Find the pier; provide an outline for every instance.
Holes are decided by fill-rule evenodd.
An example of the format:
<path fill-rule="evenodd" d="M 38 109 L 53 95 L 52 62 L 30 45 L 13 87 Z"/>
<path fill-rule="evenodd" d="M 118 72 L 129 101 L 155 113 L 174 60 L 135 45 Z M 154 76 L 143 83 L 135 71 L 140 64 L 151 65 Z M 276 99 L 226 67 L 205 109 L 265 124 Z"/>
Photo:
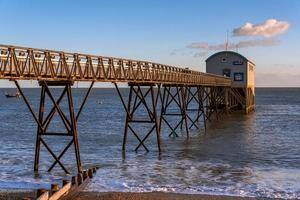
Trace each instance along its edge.
<path fill-rule="evenodd" d="M 169 136 L 178 137 L 178 129 L 183 129 L 186 134 L 185 138 L 189 138 L 189 129 L 194 128 L 207 130 L 207 123 L 213 120 L 221 120 L 226 114 L 242 108 L 249 112 L 249 107 L 253 108 L 254 100 L 247 99 L 248 94 L 253 98 L 251 91 L 243 96 L 235 86 L 230 78 L 219 75 L 200 72 L 188 69 L 151 62 L 127 59 L 50 50 L 4 45 L 0 45 L 0 79 L 6 79 L 14 82 L 27 106 L 37 126 L 35 150 L 34 170 L 39 171 L 40 147 L 45 147 L 54 160 L 48 171 L 59 165 L 66 174 L 70 172 L 60 160 L 67 152 L 72 145 L 74 146 L 76 164 L 78 173 L 83 172 L 80 156 L 80 150 L 77 126 L 78 121 L 93 87 L 95 82 L 109 82 L 114 84 L 126 114 L 122 150 L 126 150 L 126 141 L 128 134 L 132 134 L 136 137 L 138 144 L 135 149 L 135 152 L 142 148 L 146 151 L 150 151 L 145 143 L 151 134 L 156 134 L 157 151 L 161 152 L 160 137 L 162 124 L 166 124 L 170 131 Z M 28 98 L 19 84 L 19 80 L 36 80 L 41 88 L 39 108 L 33 108 Z M 78 113 L 75 113 L 72 91 L 72 87 L 75 82 L 89 82 L 90 85 L 83 97 L 83 101 L 78 109 Z M 56 138 L 63 137 L 69 138 L 69 142 L 57 156 L 43 138 L 44 136 Z M 48 128 L 53 118 L 57 112 L 65 128 L 66 132 L 49 132 Z M 141 135 L 135 128 L 138 124 L 151 124 L 151 128 Z M 60 97 L 55 99 L 50 88 L 64 87 Z M 127 83 L 129 88 L 127 95 L 122 94 L 119 88 L 119 83 Z M 66 96 L 68 107 L 68 114 L 61 109 L 60 104 Z M 176 116 L 178 120 L 177 124 L 173 125 L 168 120 L 170 116 Z M 178 113 L 170 112 L 169 108 L 171 104 L 177 105 Z M 146 112 L 147 119 L 136 111 L 142 107 Z M 53 105 L 50 113 L 45 113 L 45 104 Z M 199 126 L 198 121 L 201 121 L 203 126 Z M 38 114 L 34 111 L 38 109 Z"/>

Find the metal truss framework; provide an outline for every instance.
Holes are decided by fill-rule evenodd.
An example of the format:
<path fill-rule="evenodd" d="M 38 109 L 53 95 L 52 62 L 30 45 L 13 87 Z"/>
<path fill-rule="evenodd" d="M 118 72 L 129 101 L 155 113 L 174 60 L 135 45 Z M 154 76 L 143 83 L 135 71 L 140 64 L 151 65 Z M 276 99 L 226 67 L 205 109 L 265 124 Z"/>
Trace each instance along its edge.
<path fill-rule="evenodd" d="M 127 105 L 124 96 L 119 89 L 117 83 L 114 83 L 126 113 L 126 119 L 124 131 L 124 135 L 122 148 L 125 152 L 127 137 L 129 130 L 135 136 L 139 143 L 135 150 L 136 151 L 142 146 L 148 152 L 149 150 L 145 144 L 146 139 L 148 139 L 149 135 L 154 132 L 156 133 L 158 151 L 161 151 L 160 140 L 161 129 L 163 122 L 171 131 L 168 135 L 178 137 L 177 129 L 185 127 L 186 137 L 189 138 L 189 129 L 194 127 L 197 129 L 201 128 L 197 123 L 202 117 L 204 130 L 206 131 L 207 123 L 211 121 L 213 117 L 219 120 L 221 116 L 238 106 L 236 97 L 230 94 L 230 88 L 222 87 L 207 87 L 195 86 L 173 85 L 157 85 L 156 89 L 154 84 L 129 84 L 130 88 L 128 94 L 128 98 Z M 139 123 L 152 123 L 153 126 L 142 139 L 140 135 L 134 128 L 134 125 Z M 144 120 L 145 116 L 142 117 L 137 114 L 138 107 L 145 106 L 149 120 Z M 178 121 L 168 118 L 168 116 L 177 116 L 179 117 Z M 176 121 L 176 125 L 171 125 L 171 121 Z M 160 115 L 157 115 L 157 110 L 160 110 Z M 158 90 L 156 93 L 154 89 Z"/>
<path fill-rule="evenodd" d="M 112 82 L 125 82 L 165 84 L 178 84 L 191 85 L 214 86 L 231 86 L 231 80 L 222 76 L 214 75 L 177 67 L 151 62 L 134 60 L 119 58 L 92 55 L 77 53 L 72 53 L 43 49 L 36 49 L 23 47 L 0 45 L 0 79 L 46 80 L 81 81 Z"/>
<path fill-rule="evenodd" d="M 94 82 L 110 82 L 114 83 L 126 113 L 126 117 L 122 149 L 125 151 L 128 133 L 132 133 L 138 141 L 136 151 L 142 146 L 147 152 L 149 150 L 145 143 L 151 134 L 155 134 L 158 151 L 161 151 L 160 138 L 162 122 L 166 124 L 171 130 L 170 135 L 179 136 L 176 132 L 180 128 L 185 127 L 186 137 L 189 138 L 189 128 L 201 128 L 197 123 L 202 117 L 205 131 L 208 122 L 215 116 L 218 120 L 222 113 L 228 112 L 243 103 L 243 97 L 231 87 L 231 79 L 224 77 L 195 71 L 151 62 L 76 53 L 2 45 L 0 45 L 0 79 L 8 79 L 14 81 L 33 117 L 37 125 L 37 131 L 34 170 L 38 172 L 39 166 L 41 143 L 54 159 L 54 163 L 49 167 L 50 172 L 57 164 L 68 174 L 69 172 L 60 160 L 74 143 L 77 169 L 81 173 L 81 165 L 77 126 L 78 119 L 93 86 Z M 41 92 L 39 112 L 37 117 L 19 84 L 17 80 L 38 80 L 41 87 Z M 74 81 L 87 81 L 92 82 L 76 115 L 74 108 L 71 87 Z M 44 136 L 62 136 L 72 138 L 59 155 L 55 155 L 53 151 L 45 141 Z M 65 128 L 66 133 L 50 133 L 47 129 L 57 111 Z M 129 87 L 128 99 L 126 103 L 124 96 L 119 89 L 117 83 L 128 83 Z M 49 86 L 53 87 L 60 86 L 65 88 L 58 99 L 54 98 Z M 69 109 L 68 115 L 61 110 L 60 103 L 65 95 L 67 96 Z M 150 130 L 142 134 L 135 124 L 151 124 Z M 46 95 L 49 97 L 53 106 L 50 112 L 45 116 Z M 173 127 L 167 118 L 168 114 L 181 117 Z M 168 111 L 172 103 L 177 109 L 179 113 L 172 113 Z M 138 109 L 144 108 L 147 118 L 141 117 Z"/>
<path fill-rule="evenodd" d="M 206 102 L 206 106 L 205 104 L 206 110 L 206 119 L 207 121 L 211 121 L 211 118 L 215 113 L 216 119 L 219 119 L 221 113 L 220 110 L 225 108 L 221 106 L 226 104 L 223 102 L 222 101 L 222 88 L 212 87 L 207 87 L 204 91 Z"/>
<path fill-rule="evenodd" d="M 189 127 L 190 130 L 193 126 L 194 127 L 197 129 L 201 128 L 197 125 L 197 123 L 202 116 L 203 119 L 203 125 L 206 132 L 206 122 L 205 107 L 205 103 L 204 92 L 205 88 L 200 86 L 195 86 L 197 87 L 190 86 L 192 87 L 186 87 L 187 92 L 186 103 L 186 109 L 188 118 L 191 123 L 191 124 Z M 196 116 L 193 118 L 191 118 L 189 114 L 191 112 L 196 112 Z M 192 105 L 193 103 L 196 104 L 196 107 Z"/>
<path fill-rule="evenodd" d="M 209 87 L 195 86 L 173 85 L 158 85 L 146 83 L 129 83 L 128 98 L 126 103 L 125 96 L 120 90 L 116 82 L 114 83 L 123 106 L 126 113 L 122 150 L 125 151 L 126 147 L 128 133 L 131 132 L 139 142 L 135 149 L 136 152 L 141 146 L 148 152 L 149 150 L 145 143 L 151 134 L 155 134 L 158 152 L 161 152 L 160 136 L 161 132 L 161 128 L 163 121 L 171 130 L 169 136 L 173 135 L 178 137 L 176 130 L 185 126 L 186 137 L 189 138 L 189 129 L 193 127 L 200 128 L 197 123 L 202 116 L 204 128 L 206 131 L 207 122 L 212 120 L 213 115 L 218 119 L 222 113 L 226 113 L 239 105 L 237 98 L 233 93 L 230 88 L 222 87 Z M 73 82 L 69 81 L 39 81 L 41 88 L 40 104 L 38 118 L 35 114 L 30 104 L 17 81 L 15 79 L 15 83 L 21 94 L 33 117 L 37 124 L 37 131 L 34 170 L 38 171 L 41 144 L 45 146 L 54 159 L 54 163 L 49 167 L 50 172 L 57 163 L 67 174 L 69 172 L 60 160 L 73 143 L 74 145 L 78 173 L 82 169 L 80 157 L 78 136 L 77 129 L 77 122 L 93 86 L 94 82 L 92 82 L 76 115 L 75 114 L 71 89 Z M 67 136 L 71 138 L 69 142 L 57 157 L 52 150 L 43 138 L 45 136 Z M 48 132 L 47 129 L 56 111 L 58 113 L 66 129 L 66 133 Z M 59 105 L 66 94 L 68 100 L 70 120 L 62 110 Z M 54 99 L 49 86 L 53 87 L 60 86 L 64 86 L 64 89 L 58 99 Z M 46 94 L 48 95 L 53 105 L 51 110 L 45 118 L 44 115 Z M 145 133 L 140 133 L 141 129 L 137 129 L 136 124 L 151 124 L 150 130 Z M 180 116 L 180 120 L 172 127 L 167 115 Z M 169 113 L 167 111 L 172 102 L 177 107 L 178 113 Z M 138 111 L 142 106 L 145 111 L 142 117 Z M 158 109 L 161 115 L 156 114 Z M 145 112 L 147 118 L 145 120 Z M 194 115 L 190 114 L 192 111 Z"/>
<path fill-rule="evenodd" d="M 189 137 L 189 133 L 188 126 L 187 122 L 188 118 L 186 111 L 186 90 L 184 86 L 180 85 L 163 85 L 162 87 L 163 93 L 161 90 L 160 93 L 161 107 L 161 111 L 159 123 L 159 129 L 161 130 L 162 123 L 164 122 L 168 127 L 171 131 L 169 135 L 169 136 L 173 136 L 178 137 L 176 131 L 179 127 L 183 128 L 182 127 L 183 122 L 185 124 L 186 132 L 187 137 Z M 172 126 L 167 118 L 167 116 L 179 116 L 180 120 L 173 126 Z M 174 111 L 170 111 L 170 106 L 172 106 L 172 102 L 176 109 L 171 109 Z M 174 93 L 172 89 L 176 89 Z"/>
<path fill-rule="evenodd" d="M 129 92 L 127 106 L 123 96 L 118 87 L 116 82 L 115 85 L 123 106 L 126 112 L 126 119 L 125 124 L 123 141 L 122 150 L 125 151 L 127 139 L 129 129 L 139 142 L 139 143 L 135 150 L 136 151 L 142 146 L 147 152 L 149 151 L 144 143 L 151 133 L 155 132 L 157 140 L 158 151 L 161 151 L 160 144 L 160 137 L 159 128 L 156 111 L 158 97 L 158 93 L 155 94 L 154 87 L 156 86 L 153 84 L 142 84 L 130 83 L 129 86 L 130 87 Z M 133 128 L 134 124 L 146 124 L 152 124 L 152 127 L 150 129 L 142 139 L 138 132 Z M 141 120 L 138 117 L 139 113 L 137 113 L 140 107 L 144 107 L 148 116 L 146 120 L 144 115 Z"/>
<path fill-rule="evenodd" d="M 55 166 L 57 164 L 62 168 L 65 173 L 70 173 L 60 160 L 71 146 L 74 143 L 74 147 L 78 174 L 82 171 L 80 155 L 80 150 L 77 129 L 77 122 L 79 118 L 83 108 L 86 102 L 94 83 L 92 82 L 77 113 L 75 116 L 75 113 L 73 99 L 71 88 L 74 82 L 66 81 L 40 81 L 39 84 L 41 86 L 41 90 L 39 110 L 38 116 L 37 117 L 33 109 L 19 84 L 15 79 L 15 83 L 19 91 L 31 113 L 37 125 L 37 135 L 36 140 L 35 153 L 34 170 L 37 171 L 39 170 L 39 165 L 41 145 L 42 144 L 54 159 L 53 164 L 49 167 L 48 171 L 51 171 Z M 71 138 L 69 142 L 57 157 L 51 148 L 46 142 L 44 138 L 45 136 L 50 137 L 56 137 L 58 136 Z M 47 130 L 56 112 L 58 113 L 64 126 L 66 130 L 66 133 L 58 132 L 48 132 Z M 48 86 L 55 87 L 59 86 L 59 87 L 63 86 L 64 88 L 61 94 L 58 99 L 55 99 L 51 90 Z M 63 100 L 64 96 L 67 96 L 69 112 L 69 119 L 63 111 L 60 106 L 61 101 Z M 45 116 L 45 112 L 46 94 L 51 101 L 52 105 L 51 111 Z"/>

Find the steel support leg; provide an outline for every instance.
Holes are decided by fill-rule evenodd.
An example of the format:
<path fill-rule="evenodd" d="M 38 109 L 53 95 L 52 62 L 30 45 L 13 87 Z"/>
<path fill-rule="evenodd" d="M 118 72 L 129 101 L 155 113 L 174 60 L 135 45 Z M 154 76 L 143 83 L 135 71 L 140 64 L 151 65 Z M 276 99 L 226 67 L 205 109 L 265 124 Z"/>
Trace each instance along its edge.
<path fill-rule="evenodd" d="M 186 94 L 187 96 L 186 90 L 184 86 L 175 86 L 163 85 L 162 89 L 163 91 L 160 99 L 161 101 L 161 110 L 159 127 L 161 128 L 163 121 L 168 126 L 171 131 L 172 132 L 168 135 L 178 137 L 178 135 L 176 131 L 184 122 L 186 130 L 187 138 L 189 137 L 189 133 L 187 121 L 186 102 Z M 167 116 L 180 116 L 181 118 L 179 122 L 174 126 L 171 125 L 167 118 Z M 171 105 L 175 106 L 179 112 L 173 112 L 175 111 L 169 112 Z M 175 94 L 173 91 L 172 93 L 172 88 L 175 89 Z"/>
<path fill-rule="evenodd" d="M 118 83 L 114 83 L 123 106 L 126 112 L 126 119 L 125 123 L 122 150 L 125 151 L 126 147 L 128 132 L 129 131 L 135 136 L 139 143 L 135 150 L 136 151 L 142 146 L 148 152 L 149 150 L 145 144 L 145 142 L 151 133 L 155 132 L 157 140 L 157 147 L 159 152 L 161 151 L 160 142 L 160 134 L 159 125 L 156 112 L 158 93 L 155 94 L 154 88 L 155 84 L 133 84 L 129 83 L 129 93 L 127 105 L 126 104 L 122 94 L 117 84 Z M 134 125 L 139 123 L 142 124 L 153 124 L 150 129 L 142 139 L 140 135 L 134 128 Z M 148 119 L 143 119 L 139 118 L 138 111 L 142 106 L 146 111 Z"/>
<path fill-rule="evenodd" d="M 41 143 L 43 145 L 54 159 L 55 160 L 48 170 L 51 171 L 56 164 L 59 164 L 65 173 L 70 173 L 69 172 L 60 160 L 70 147 L 74 143 L 75 154 L 76 158 L 77 170 L 80 174 L 81 170 L 82 172 L 80 156 L 79 143 L 77 129 L 77 121 L 93 86 L 94 82 L 93 81 L 88 90 L 80 107 L 79 111 L 76 116 L 75 113 L 73 99 L 71 88 L 74 82 L 68 81 L 39 81 L 41 88 L 40 104 L 38 118 L 37 118 L 35 113 L 33 109 L 17 81 L 14 81 L 19 91 L 31 113 L 38 126 L 37 129 L 36 145 L 35 152 L 34 170 L 38 171 L 39 167 L 40 153 Z M 69 142 L 58 156 L 54 153 L 50 146 L 46 142 L 44 136 L 63 136 L 71 138 Z M 58 113 L 66 129 L 66 132 L 48 132 L 47 130 L 56 112 Z M 56 101 L 49 87 L 50 86 L 65 86 L 59 98 Z M 69 119 L 59 105 L 61 101 L 65 95 L 67 95 L 69 110 Z M 46 93 L 49 98 L 53 106 L 48 114 L 44 119 L 46 98 Z"/>
<path fill-rule="evenodd" d="M 193 126 L 198 129 L 199 128 L 197 124 L 196 124 L 203 115 L 204 123 L 204 127 L 206 130 L 205 112 L 204 108 L 203 95 L 202 87 L 198 86 L 194 86 L 194 87 L 189 86 L 185 88 L 188 94 L 186 100 L 187 109 L 186 107 L 187 112 L 187 117 L 191 123 L 191 124 L 189 127 L 190 130 Z M 196 112 L 196 116 L 193 118 L 188 114 L 191 112 Z M 196 108 L 193 108 L 193 104 L 194 102 L 194 107 Z"/>

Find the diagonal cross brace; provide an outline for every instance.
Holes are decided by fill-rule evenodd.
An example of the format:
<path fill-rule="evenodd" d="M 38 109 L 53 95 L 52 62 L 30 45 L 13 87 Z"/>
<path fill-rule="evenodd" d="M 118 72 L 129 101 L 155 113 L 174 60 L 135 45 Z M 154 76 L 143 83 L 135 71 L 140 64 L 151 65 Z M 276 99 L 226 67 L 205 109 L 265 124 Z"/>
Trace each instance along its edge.
<path fill-rule="evenodd" d="M 57 100 L 55 100 L 50 90 L 46 81 L 40 81 L 40 85 L 42 86 L 40 104 L 39 115 L 38 119 L 33 109 L 21 88 L 18 82 L 15 79 L 15 83 L 19 91 L 31 113 L 38 126 L 36 145 L 35 160 L 34 170 L 38 172 L 38 168 L 40 149 L 40 143 L 44 145 L 45 147 L 55 160 L 49 169 L 50 172 L 56 164 L 59 164 L 66 174 L 68 171 L 60 161 L 60 160 L 74 142 L 78 173 L 81 171 L 81 163 L 80 159 L 79 146 L 77 134 L 77 121 L 81 113 L 93 86 L 94 82 L 92 82 L 87 92 L 76 116 L 74 112 L 73 102 L 71 90 L 71 83 L 61 83 L 65 87 L 63 91 Z M 43 135 L 54 136 L 70 136 L 74 137 L 71 140 L 59 155 L 58 158 L 54 153 L 42 137 Z M 46 132 L 47 129 L 56 111 L 58 112 L 67 130 L 67 134 L 59 133 L 50 133 Z M 71 119 L 69 120 L 61 109 L 59 105 L 66 93 L 68 97 L 69 108 Z M 43 119 L 44 108 L 45 100 L 45 96 L 46 92 L 50 99 L 53 104 L 53 107 L 44 120 Z"/>
<path fill-rule="evenodd" d="M 187 104 L 187 109 L 185 110 L 189 111 L 194 110 L 192 111 L 197 111 L 197 114 L 195 119 L 192 119 L 187 113 L 187 118 L 191 121 L 191 125 L 189 127 L 190 130 L 194 125 L 197 129 L 199 128 L 196 123 L 199 119 L 203 114 L 204 122 L 204 127 L 206 127 L 205 118 L 205 114 L 204 107 L 203 105 L 205 100 L 202 97 L 202 87 L 197 86 L 195 91 L 194 92 L 190 89 L 193 87 L 188 87 L 186 88 L 188 93 L 187 101 L 186 106 Z M 189 106 L 194 100 L 198 105 L 198 108 L 196 109 L 190 109 L 188 108 Z"/>
<path fill-rule="evenodd" d="M 168 135 L 170 136 L 174 134 L 177 138 L 178 136 L 179 135 L 175 132 L 179 126 L 182 128 L 183 121 L 185 123 L 187 138 L 189 137 L 189 133 L 187 125 L 187 120 L 188 118 L 186 110 L 186 94 L 187 96 L 186 90 L 184 86 L 174 86 L 176 90 L 174 94 L 171 92 L 172 88 L 171 86 L 163 86 L 163 95 L 159 94 L 163 97 L 160 98 L 161 102 L 161 110 L 159 127 L 161 128 L 163 120 L 171 130 L 171 133 Z M 167 115 L 179 115 L 182 117 L 181 118 L 178 124 L 174 127 L 173 128 L 166 118 Z M 180 112 L 181 113 L 175 114 L 177 113 L 167 113 L 167 110 L 169 106 L 170 106 L 173 101 L 178 108 L 179 108 Z"/>
<path fill-rule="evenodd" d="M 144 87 L 149 87 L 144 92 L 141 88 L 142 85 L 138 84 L 134 85 L 130 85 L 127 106 L 122 94 L 117 84 L 118 83 L 114 83 L 118 94 L 120 98 L 125 111 L 126 111 L 126 119 L 125 124 L 122 150 L 125 151 L 125 149 L 127 138 L 128 131 L 129 129 L 139 142 L 139 143 L 135 150 L 136 152 L 142 145 L 147 152 L 150 150 L 146 147 L 145 142 L 154 131 L 156 133 L 158 150 L 160 151 L 160 141 L 159 130 L 156 113 L 156 108 L 159 92 L 155 98 L 154 92 L 153 85 L 147 85 Z M 141 140 L 139 134 L 135 131 L 133 127 L 133 122 L 134 124 L 141 123 L 153 123 L 153 125 L 149 131 L 145 135 Z M 140 106 L 144 106 L 148 115 L 149 120 L 139 120 L 138 118 L 137 111 Z M 151 103 L 145 99 L 149 99 Z M 150 105 L 148 104 L 152 104 L 152 108 Z M 134 119 L 134 115 L 135 117 L 137 119 Z"/>

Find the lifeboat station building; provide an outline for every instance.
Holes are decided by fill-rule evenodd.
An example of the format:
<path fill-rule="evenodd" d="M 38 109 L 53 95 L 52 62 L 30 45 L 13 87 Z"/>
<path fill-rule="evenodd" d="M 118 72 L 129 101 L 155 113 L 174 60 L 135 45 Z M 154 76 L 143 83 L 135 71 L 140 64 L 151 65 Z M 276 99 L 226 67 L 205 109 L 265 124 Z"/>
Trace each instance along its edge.
<path fill-rule="evenodd" d="M 220 75 L 228 77 L 232 79 L 232 91 L 240 100 L 240 109 L 241 109 L 248 113 L 254 110 L 255 100 L 255 64 L 241 54 L 231 51 L 222 51 L 212 55 L 206 59 L 206 72 L 208 73 Z"/>

